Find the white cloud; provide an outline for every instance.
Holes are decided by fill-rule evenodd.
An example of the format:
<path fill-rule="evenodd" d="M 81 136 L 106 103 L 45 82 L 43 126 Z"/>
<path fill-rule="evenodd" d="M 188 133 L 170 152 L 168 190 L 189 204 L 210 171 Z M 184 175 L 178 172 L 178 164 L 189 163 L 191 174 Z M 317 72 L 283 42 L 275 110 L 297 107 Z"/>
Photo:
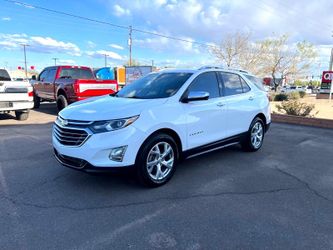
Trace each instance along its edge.
<path fill-rule="evenodd" d="M 148 48 L 158 52 L 167 51 L 173 51 L 171 52 L 179 55 L 180 54 L 199 54 L 200 52 L 200 48 L 196 45 L 192 43 L 195 39 L 188 37 L 180 37 L 178 38 L 185 40 L 190 42 L 188 42 L 178 41 L 169 39 L 165 37 L 153 37 L 151 38 L 139 39 L 135 39 L 133 42 L 133 46 L 138 46 L 142 48 Z"/>
<path fill-rule="evenodd" d="M 34 9 L 36 8 L 31 5 L 26 3 L 15 2 L 15 4 L 29 9 Z"/>
<path fill-rule="evenodd" d="M 128 9 L 126 9 L 117 4 L 116 3 L 113 7 L 114 13 L 115 15 L 121 17 L 119 16 L 130 15 L 131 13 L 132 12 Z"/>
<path fill-rule="evenodd" d="M 81 54 L 79 47 L 73 43 L 69 42 L 58 41 L 52 38 L 48 37 L 44 37 L 34 36 L 35 37 L 30 37 L 31 45 L 30 45 L 33 50 L 35 46 L 40 51 L 44 51 L 42 52 L 49 53 L 60 52 L 76 56 L 80 56 Z"/>
<path fill-rule="evenodd" d="M 67 65 L 76 65 L 76 61 L 75 61 L 71 59 L 60 59 L 56 62 L 58 62 L 58 64 Z"/>
<path fill-rule="evenodd" d="M 76 56 L 80 56 L 81 54 L 80 48 L 76 44 L 69 42 L 59 41 L 49 37 L 33 36 L 29 36 L 25 34 L 4 34 L 0 33 L 0 48 L 4 49 L 9 50 L 17 49 L 21 47 L 20 44 L 29 44 L 29 50 L 39 53 L 64 53 L 70 55 Z"/>
<path fill-rule="evenodd" d="M 87 41 L 87 46 L 89 49 L 93 49 L 97 46 L 96 45 L 95 43 L 91 41 Z"/>
<path fill-rule="evenodd" d="M 122 50 L 124 50 L 124 47 L 121 46 L 116 44 L 109 44 L 109 46 L 115 49 Z"/>
<path fill-rule="evenodd" d="M 4 21 L 11 21 L 11 18 L 9 17 L 2 17 L 1 20 Z"/>
<path fill-rule="evenodd" d="M 254 40 L 266 38 L 274 33 L 278 35 L 286 33 L 291 34 L 291 42 L 306 40 L 316 44 L 325 44 L 332 43 L 331 32 L 333 29 L 333 17 L 330 10 L 333 10 L 333 1 L 325 0 L 310 1 L 310 0 L 289 2 L 270 0 L 253 1 L 239 0 L 167 0 L 142 0 L 138 1 L 128 0 L 121 0 L 121 6 L 115 7 L 108 2 L 109 7 L 113 7 L 112 14 L 120 15 L 131 14 L 131 21 L 141 28 L 145 28 L 151 30 L 156 30 L 162 33 L 167 33 L 177 37 L 181 36 L 192 37 L 197 41 L 208 42 L 217 42 L 222 39 L 226 33 L 239 32 L 252 32 Z M 318 18 L 318 13 L 325 18 Z M 143 27 L 145 23 L 149 27 Z"/>
<path fill-rule="evenodd" d="M 107 57 L 112 59 L 119 60 L 123 60 L 124 58 L 120 55 L 117 53 L 110 51 L 103 50 L 100 50 L 96 51 L 86 51 L 86 54 L 91 57 L 97 58 L 101 58 L 105 56 L 106 54 L 107 56 Z"/>

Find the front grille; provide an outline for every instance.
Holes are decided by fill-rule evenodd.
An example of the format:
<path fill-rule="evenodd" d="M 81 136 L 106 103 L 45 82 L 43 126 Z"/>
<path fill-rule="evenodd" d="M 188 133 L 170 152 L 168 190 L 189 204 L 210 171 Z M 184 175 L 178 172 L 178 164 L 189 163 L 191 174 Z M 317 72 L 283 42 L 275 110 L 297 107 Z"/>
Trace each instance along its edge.
<path fill-rule="evenodd" d="M 89 135 L 85 130 L 79 129 L 65 128 L 61 127 L 55 123 L 53 129 L 53 133 L 55 137 L 62 145 L 71 146 L 79 146 L 83 144 L 88 137 Z"/>
<path fill-rule="evenodd" d="M 88 166 L 88 162 L 82 159 L 68 156 L 62 155 L 57 152 L 58 151 L 54 149 L 54 152 L 57 159 L 60 163 L 66 166 L 79 169 L 83 169 L 87 164 Z"/>

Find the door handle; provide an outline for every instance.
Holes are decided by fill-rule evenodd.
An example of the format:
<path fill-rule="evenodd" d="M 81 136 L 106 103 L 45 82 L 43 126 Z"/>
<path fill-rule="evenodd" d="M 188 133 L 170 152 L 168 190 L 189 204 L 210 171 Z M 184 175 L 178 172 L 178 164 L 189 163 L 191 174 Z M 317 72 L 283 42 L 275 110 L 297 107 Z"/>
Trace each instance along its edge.
<path fill-rule="evenodd" d="M 253 101 L 254 99 L 254 97 L 250 96 L 248 99 L 248 100 Z"/>
<path fill-rule="evenodd" d="M 220 102 L 216 104 L 218 107 L 222 107 L 226 105 L 225 104 Z"/>

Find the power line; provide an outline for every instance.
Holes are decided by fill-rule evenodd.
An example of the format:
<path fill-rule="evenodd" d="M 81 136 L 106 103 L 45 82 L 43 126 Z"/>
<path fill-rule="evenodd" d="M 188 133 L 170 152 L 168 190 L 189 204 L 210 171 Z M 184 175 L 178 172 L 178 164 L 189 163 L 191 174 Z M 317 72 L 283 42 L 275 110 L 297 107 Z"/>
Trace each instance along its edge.
<path fill-rule="evenodd" d="M 216 46 L 208 44 L 203 42 L 199 42 L 171 36 L 158 33 L 140 29 L 136 28 L 129 28 L 128 26 L 116 24 L 109 22 L 104 21 L 86 17 L 66 12 L 56 10 L 36 5 L 28 4 L 23 2 L 12 0 L 3 0 L 3 1 L 12 3 L 23 6 L 25 7 L 38 9 L 62 15 L 68 16 L 79 19 L 93 22 L 97 23 L 111 26 L 123 29 L 135 31 L 141 33 L 157 36 L 165 38 L 179 41 L 209 47 L 213 47 L 215 48 Z"/>

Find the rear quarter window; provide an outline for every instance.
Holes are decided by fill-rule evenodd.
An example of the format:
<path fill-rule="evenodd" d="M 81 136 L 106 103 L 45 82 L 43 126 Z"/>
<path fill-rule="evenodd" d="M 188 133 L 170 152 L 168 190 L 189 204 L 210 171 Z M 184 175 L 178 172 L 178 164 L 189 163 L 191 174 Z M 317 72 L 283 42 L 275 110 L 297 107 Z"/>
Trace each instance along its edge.
<path fill-rule="evenodd" d="M 253 76 L 249 75 L 244 75 L 246 79 L 250 81 L 253 84 L 259 89 L 263 91 L 265 91 L 264 84 L 264 83 L 263 79 Z"/>

